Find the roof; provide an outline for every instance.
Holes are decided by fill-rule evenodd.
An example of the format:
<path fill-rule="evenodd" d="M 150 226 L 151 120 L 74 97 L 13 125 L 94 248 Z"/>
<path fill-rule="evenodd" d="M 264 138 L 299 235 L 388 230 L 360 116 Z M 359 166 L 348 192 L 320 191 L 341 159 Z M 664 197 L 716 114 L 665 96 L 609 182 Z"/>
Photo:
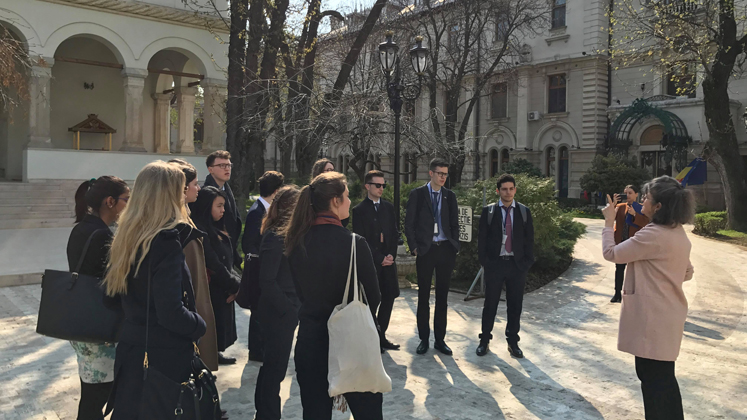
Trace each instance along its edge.
<path fill-rule="evenodd" d="M 68 131 L 75 132 L 104 133 L 116 133 L 116 130 L 109 126 L 98 118 L 96 114 L 89 114 L 87 119 L 79 123 L 74 126 L 69 128 Z"/>

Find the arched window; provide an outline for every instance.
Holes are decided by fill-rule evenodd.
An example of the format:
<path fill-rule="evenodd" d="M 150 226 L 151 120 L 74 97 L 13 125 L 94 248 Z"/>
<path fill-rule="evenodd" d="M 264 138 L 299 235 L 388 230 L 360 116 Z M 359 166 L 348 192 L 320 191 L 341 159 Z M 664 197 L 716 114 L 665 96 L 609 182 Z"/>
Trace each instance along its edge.
<path fill-rule="evenodd" d="M 559 197 L 568 197 L 569 171 L 569 151 L 567 147 L 564 146 L 559 149 L 559 176 L 558 183 Z"/>
<path fill-rule="evenodd" d="M 499 166 L 498 151 L 494 149 L 490 151 L 490 164 L 489 168 L 490 168 L 489 174 L 491 178 L 497 175 L 498 174 Z"/>
<path fill-rule="evenodd" d="M 510 161 L 509 149 L 503 149 L 501 153 L 501 160 L 500 169 L 505 171 L 506 168 Z"/>
<path fill-rule="evenodd" d="M 545 172 L 546 176 L 554 178 L 555 176 L 555 165 L 556 153 L 554 147 L 549 147 L 546 152 Z"/>

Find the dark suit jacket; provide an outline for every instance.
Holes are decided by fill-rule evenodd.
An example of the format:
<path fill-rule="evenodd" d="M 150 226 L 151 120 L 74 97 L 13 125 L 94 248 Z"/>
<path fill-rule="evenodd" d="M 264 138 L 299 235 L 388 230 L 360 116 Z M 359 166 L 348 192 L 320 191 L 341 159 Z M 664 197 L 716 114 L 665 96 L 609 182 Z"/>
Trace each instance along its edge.
<path fill-rule="evenodd" d="M 284 254 L 284 238 L 272 231 L 268 231 L 262 238 L 259 254 L 262 262 L 259 275 L 259 285 L 262 293 L 260 310 L 263 318 L 279 318 L 290 312 L 294 314 L 299 310 L 300 305 L 287 257 Z"/>
<path fill-rule="evenodd" d="M 432 211 L 432 202 L 427 184 L 411 191 L 406 211 L 405 228 L 405 234 L 411 251 L 417 250 L 418 255 L 423 255 L 427 253 L 432 245 L 435 220 Z M 460 248 L 459 235 L 458 205 L 455 192 L 442 187 L 441 222 L 443 231 L 448 240 L 458 253 Z"/>
<path fill-rule="evenodd" d="M 381 199 L 379 209 L 375 209 L 373 202 L 367 197 L 352 210 L 353 222 L 353 232 L 365 238 L 369 246 L 377 272 L 382 299 L 391 298 L 396 298 L 399 294 L 396 264 L 384 267 L 381 264 L 387 255 L 392 255 L 396 261 L 399 233 L 395 222 L 394 205 Z M 381 240 L 383 234 L 384 241 Z"/>
<path fill-rule="evenodd" d="M 67 254 L 70 272 L 76 271 L 77 266 L 83 251 L 85 244 L 89 237 L 96 232 L 96 235 L 92 238 L 79 272 L 81 274 L 89 275 L 102 278 L 105 272 L 110 244 L 113 234 L 103 220 L 96 216 L 88 214 L 72 229 L 67 246 Z"/>
<path fill-rule="evenodd" d="M 493 220 L 488 227 L 488 217 L 489 205 L 483 208 L 479 223 L 478 234 L 478 258 L 481 265 L 486 266 L 498 263 L 503 238 L 502 211 L 499 205 L 494 210 Z M 535 260 L 533 251 L 534 243 L 534 230 L 531 212 L 527 207 L 527 221 L 523 221 L 518 202 L 513 212 L 513 246 L 514 260 L 518 268 L 527 272 Z"/>
<path fill-rule="evenodd" d="M 256 200 L 247 213 L 242 240 L 242 247 L 243 251 L 246 255 L 250 254 L 259 255 L 260 247 L 262 241 L 261 226 L 264 216 L 267 210 L 259 199 Z"/>
<path fill-rule="evenodd" d="M 241 260 L 237 250 L 242 228 L 242 224 L 235 199 L 231 189 L 228 183 L 224 184 L 225 189 L 224 191 L 228 198 L 226 201 L 224 219 L 225 227 L 230 236 L 233 247 L 234 253 L 233 261 L 239 264 Z M 212 175 L 208 175 L 206 178 L 203 186 L 212 186 L 220 190 Z"/>

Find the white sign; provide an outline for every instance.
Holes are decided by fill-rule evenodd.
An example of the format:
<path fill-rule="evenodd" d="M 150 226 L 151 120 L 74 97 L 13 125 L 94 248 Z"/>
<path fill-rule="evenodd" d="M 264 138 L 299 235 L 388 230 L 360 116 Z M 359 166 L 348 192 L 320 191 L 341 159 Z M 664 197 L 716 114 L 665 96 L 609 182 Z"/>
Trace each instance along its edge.
<path fill-rule="evenodd" d="M 459 235 L 459 240 L 463 242 L 471 242 L 472 236 L 472 225 L 473 211 L 471 207 L 467 206 L 458 206 L 459 226 L 460 230 Z"/>

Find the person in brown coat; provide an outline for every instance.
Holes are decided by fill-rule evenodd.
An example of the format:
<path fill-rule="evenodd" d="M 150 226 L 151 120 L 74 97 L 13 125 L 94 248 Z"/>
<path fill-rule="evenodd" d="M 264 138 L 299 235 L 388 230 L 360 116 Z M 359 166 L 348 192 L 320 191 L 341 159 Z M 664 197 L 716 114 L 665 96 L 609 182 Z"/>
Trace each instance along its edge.
<path fill-rule="evenodd" d="M 603 211 L 605 218 L 605 227 L 602 234 L 603 255 L 606 260 L 620 264 L 629 263 L 624 284 L 618 339 L 618 350 L 634 355 L 637 375 L 641 382 L 646 419 L 659 419 L 680 420 L 684 418 L 681 395 L 675 375 L 675 362 L 680 350 L 688 308 L 687 300 L 683 290 L 683 283 L 693 277 L 694 269 L 690 262 L 691 245 L 683 225 L 694 220 L 695 206 L 693 194 L 672 177 L 664 176 L 655 179 L 645 186 L 642 213 L 652 221 L 630 239 L 616 245 L 612 227 L 615 221 L 617 198 L 613 201 L 608 195 L 608 205 Z"/>
<path fill-rule="evenodd" d="M 633 236 L 642 228 L 649 223 L 649 219 L 641 212 L 642 206 L 638 203 L 639 191 L 639 186 L 628 185 L 624 190 L 624 198 L 620 194 L 616 194 L 616 200 L 626 200 L 616 206 L 614 236 L 617 245 Z M 615 281 L 615 293 L 610 302 L 615 303 L 621 302 L 622 298 L 621 293 L 624 279 L 626 264 L 616 264 Z"/>
<path fill-rule="evenodd" d="M 218 370 L 218 353 L 215 322 L 214 313 L 210 297 L 208 278 L 203 245 L 204 232 L 200 232 L 199 237 L 187 243 L 183 249 L 187 266 L 191 276 L 195 297 L 196 310 L 206 323 L 207 329 L 205 334 L 200 340 L 198 346 L 200 353 L 200 357 L 208 368 L 213 372 Z M 182 169 L 186 177 L 185 198 L 185 204 L 196 202 L 200 187 L 198 181 L 198 175 L 195 167 L 182 159 L 173 159 L 168 162 L 176 164 Z"/>

